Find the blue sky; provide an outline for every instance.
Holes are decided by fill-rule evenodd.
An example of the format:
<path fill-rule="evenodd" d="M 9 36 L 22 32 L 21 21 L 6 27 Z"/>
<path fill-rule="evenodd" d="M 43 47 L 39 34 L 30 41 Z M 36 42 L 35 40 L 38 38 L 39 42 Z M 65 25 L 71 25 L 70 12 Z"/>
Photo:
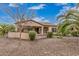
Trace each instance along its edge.
<path fill-rule="evenodd" d="M 27 16 L 28 15 L 31 15 L 32 11 L 35 15 L 36 16 L 32 19 L 38 21 L 49 22 L 53 24 L 56 24 L 57 22 L 56 16 L 57 17 L 59 15 L 64 13 L 71 8 L 74 9 L 75 9 L 76 4 L 68 3 L 70 4 L 66 3 L 22 3 L 18 4 L 20 3 L 16 4 L 9 3 L 5 4 L 0 4 L 0 23 L 15 23 L 15 21 L 5 12 L 3 11 L 8 8 L 9 8 L 14 12 L 12 13 L 16 13 L 15 8 L 19 7 L 22 8 L 26 8 L 22 10 L 26 11 Z"/>

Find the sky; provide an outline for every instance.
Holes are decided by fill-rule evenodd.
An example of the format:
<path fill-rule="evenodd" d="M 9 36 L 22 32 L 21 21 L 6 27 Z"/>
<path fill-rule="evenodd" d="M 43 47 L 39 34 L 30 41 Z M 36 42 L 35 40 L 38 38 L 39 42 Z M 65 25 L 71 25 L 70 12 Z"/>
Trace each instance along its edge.
<path fill-rule="evenodd" d="M 4 11 L 8 9 L 8 8 L 11 9 L 12 13 L 16 13 L 16 12 L 15 8 L 19 8 L 17 7 L 22 8 L 22 11 L 19 12 L 21 12 L 25 11 L 26 15 L 29 17 L 31 17 L 32 12 L 34 15 L 34 16 L 33 20 L 37 21 L 40 22 L 38 21 L 43 22 L 48 22 L 53 24 L 57 24 L 58 22 L 57 18 L 56 20 L 57 16 L 58 16 L 64 13 L 70 9 L 75 9 L 76 5 L 75 3 L 21 3 L 15 4 L 17 3 L 13 4 L 15 3 L 3 3 L 5 4 L 0 4 L 0 23 L 15 23 L 15 21 L 13 20 L 14 19 L 9 16 L 11 15 L 7 15 L 9 14 Z"/>

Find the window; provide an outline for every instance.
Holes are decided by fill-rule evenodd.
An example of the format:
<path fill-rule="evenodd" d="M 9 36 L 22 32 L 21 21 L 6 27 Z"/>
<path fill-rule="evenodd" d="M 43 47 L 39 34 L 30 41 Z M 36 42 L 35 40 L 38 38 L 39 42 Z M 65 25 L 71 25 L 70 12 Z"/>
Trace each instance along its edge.
<path fill-rule="evenodd" d="M 52 28 L 52 32 L 56 32 L 56 28 Z"/>

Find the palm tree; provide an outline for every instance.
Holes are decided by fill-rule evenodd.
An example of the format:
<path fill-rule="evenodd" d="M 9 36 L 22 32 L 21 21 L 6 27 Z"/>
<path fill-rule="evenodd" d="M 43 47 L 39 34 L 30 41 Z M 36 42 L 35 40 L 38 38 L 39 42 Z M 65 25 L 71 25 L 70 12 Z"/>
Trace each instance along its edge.
<path fill-rule="evenodd" d="M 60 32 L 64 35 L 71 33 L 78 32 L 79 32 L 79 12 L 75 10 L 70 10 L 68 11 L 63 15 L 58 16 L 57 20 L 58 19 L 62 22 L 59 22 L 58 31 L 59 32 Z"/>
<path fill-rule="evenodd" d="M 14 25 L 2 24 L 0 24 L 0 35 L 3 36 L 9 32 L 10 31 L 15 31 L 15 29 Z"/>
<path fill-rule="evenodd" d="M 0 24 L 0 35 L 5 36 L 3 35 L 7 34 L 8 30 L 8 26 L 5 24 Z"/>

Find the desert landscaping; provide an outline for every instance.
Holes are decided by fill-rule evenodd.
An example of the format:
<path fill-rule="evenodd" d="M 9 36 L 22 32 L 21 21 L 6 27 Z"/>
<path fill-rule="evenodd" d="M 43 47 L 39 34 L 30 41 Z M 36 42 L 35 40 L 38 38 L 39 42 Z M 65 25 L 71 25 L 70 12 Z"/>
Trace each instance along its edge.
<path fill-rule="evenodd" d="M 0 56 L 78 56 L 79 54 L 79 3 L 75 4 L 76 3 L 71 3 L 66 5 L 60 4 L 55 3 L 57 4 L 50 3 L 52 4 L 46 3 L 41 3 L 43 4 L 39 3 L 40 4 L 36 3 L 31 4 L 27 3 L 19 4 L 21 3 L 3 3 L 5 4 L 0 4 L 0 14 L 1 12 L 0 17 L 1 15 L 0 22 Z M 37 11 L 38 10 L 40 11 Z"/>
<path fill-rule="evenodd" d="M 4 38 L 0 38 L 0 55 L 3 56 L 3 55 L 6 56 L 47 56 L 45 55 L 50 56 L 78 56 L 79 54 L 79 38 L 77 37 L 65 37 L 61 39 L 56 38 L 46 39 L 38 39 L 34 41 L 26 40 L 21 40 L 21 41 L 17 39 L 12 39 L 6 38 L 8 39 Z"/>

